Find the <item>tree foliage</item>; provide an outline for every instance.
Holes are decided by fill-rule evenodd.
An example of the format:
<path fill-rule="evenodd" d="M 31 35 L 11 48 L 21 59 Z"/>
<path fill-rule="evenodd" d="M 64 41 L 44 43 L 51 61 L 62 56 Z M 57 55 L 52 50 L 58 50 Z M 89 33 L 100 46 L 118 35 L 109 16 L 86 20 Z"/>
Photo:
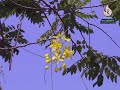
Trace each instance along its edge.
<path fill-rule="evenodd" d="M 19 53 L 19 48 L 34 44 L 38 44 L 42 46 L 43 45 L 48 41 L 49 41 L 51 45 L 51 41 L 53 38 L 53 36 L 55 36 L 59 33 L 64 33 L 66 37 L 71 39 L 72 46 L 72 50 L 74 50 L 74 54 L 78 54 L 80 55 L 80 59 L 70 67 L 64 68 L 63 73 L 61 74 L 65 75 L 69 73 L 71 73 L 71 75 L 76 74 L 77 70 L 81 72 L 81 77 L 85 76 L 86 79 L 91 80 L 96 80 L 93 85 L 93 86 L 97 85 L 100 86 L 103 84 L 104 78 L 104 73 L 109 80 L 110 78 L 112 82 L 116 82 L 117 84 L 117 77 L 120 76 L 120 67 L 119 63 L 120 61 L 120 57 L 116 56 L 108 56 L 103 54 L 96 50 L 95 50 L 87 43 L 83 34 L 90 35 L 94 33 L 93 29 L 89 27 L 90 25 L 95 27 L 101 30 L 102 31 L 119 47 L 116 42 L 113 41 L 109 35 L 100 28 L 97 26 L 88 22 L 88 19 L 91 19 L 98 18 L 96 14 L 93 11 L 89 13 L 86 13 L 82 11 L 81 10 L 89 8 L 100 7 L 104 5 L 108 4 L 109 6 L 113 11 L 113 18 L 117 21 L 119 21 L 119 26 L 120 24 L 120 1 L 118 0 L 107 0 L 102 0 L 101 5 L 90 7 L 86 5 L 92 1 L 90 0 L 52 0 L 48 1 L 44 0 L 1 0 L 0 3 L 0 18 L 3 19 L 7 19 L 13 15 L 20 18 L 19 25 L 18 23 L 17 27 L 13 26 L 14 25 L 8 26 L 4 23 L 6 22 L 0 22 L 0 55 L 4 60 L 4 61 L 9 63 L 11 66 L 12 57 L 14 54 L 18 55 Z M 38 38 L 35 43 L 28 43 L 28 42 L 24 37 L 23 33 L 26 31 L 21 29 L 21 23 L 24 18 L 27 18 L 31 23 L 36 24 L 43 25 L 43 27 L 46 22 L 48 22 L 51 28 Z M 80 34 L 83 39 L 82 41 L 80 40 L 74 40 L 71 38 L 71 34 L 75 36 L 76 32 L 76 30 L 80 32 Z M 55 20 L 56 21 L 50 22 L 49 18 L 53 14 L 55 18 Z M 87 24 L 89 26 L 85 26 L 77 20 L 81 20 Z M 57 27 L 59 26 L 60 28 Z"/>

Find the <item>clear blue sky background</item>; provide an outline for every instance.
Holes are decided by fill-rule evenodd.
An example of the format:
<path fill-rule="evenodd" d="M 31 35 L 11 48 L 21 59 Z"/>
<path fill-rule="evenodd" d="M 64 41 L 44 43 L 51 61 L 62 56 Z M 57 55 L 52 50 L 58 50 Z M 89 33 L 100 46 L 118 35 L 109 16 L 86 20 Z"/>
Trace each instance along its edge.
<path fill-rule="evenodd" d="M 44 80 L 44 74 L 45 70 L 44 68 L 45 64 L 44 59 L 35 55 L 31 54 L 27 52 L 22 49 L 19 50 L 21 51 L 19 55 L 14 57 L 13 59 L 12 70 L 10 71 L 8 71 L 8 64 L 3 62 L 1 58 L 0 61 L 3 64 L 4 68 L 4 75 L 5 83 L 2 77 L 0 79 L 2 82 L 3 90 L 52 90 L 51 85 L 51 80 L 50 71 L 49 69 L 46 73 L 46 86 Z M 62 72 L 58 72 L 58 73 L 53 72 L 53 81 L 54 85 L 53 89 L 56 90 L 86 90 L 81 78 L 80 77 L 80 73 L 78 72 L 74 75 L 72 76 L 69 74 L 65 76 L 62 76 Z M 93 47 L 94 48 L 101 52 L 108 55 L 119 55 L 120 57 L 120 49 L 103 33 L 99 30 L 93 27 L 95 33 L 91 36 L 91 44 Z M 90 20 L 90 22 L 95 24 L 103 29 L 120 45 L 120 39 L 119 41 L 120 31 L 120 27 L 118 26 L 118 22 L 117 24 L 113 24 L 107 25 L 100 24 L 100 20 L 104 17 L 103 14 L 103 8 L 101 7 L 100 8 L 96 8 L 92 9 L 95 10 L 99 18 L 100 19 L 94 20 Z M 49 29 L 49 26 L 47 22 L 45 25 L 45 27 L 43 27 L 39 28 L 38 25 L 33 25 L 26 19 L 24 19 L 23 23 L 22 28 L 26 30 L 25 37 L 30 41 L 35 42 L 39 37 L 39 36 L 47 30 Z M 114 90 L 119 90 L 120 88 L 120 79 L 118 79 L 118 83 L 117 84 L 113 83 L 105 78 L 103 86 L 98 88 L 97 85 L 94 89 L 92 86 L 95 81 L 89 81 L 84 78 L 83 78 L 88 88 L 88 90 Z M 36 53 L 40 55 L 44 55 L 49 50 L 45 50 L 44 46 L 42 47 L 41 47 L 37 45 L 34 45 L 26 47 L 26 49 L 32 52 Z M 6 22 L 6 24 L 13 25 L 11 24 L 16 25 L 17 22 L 18 24 L 18 20 L 15 16 L 11 16 Z M 96 5 L 100 4 L 100 0 L 94 0 L 94 2 L 92 2 L 92 5 Z M 79 39 L 81 37 L 80 36 L 76 34 L 75 38 Z M 73 59 L 75 61 L 79 59 L 79 57 L 75 58 L 74 56 Z M 52 23 L 52 21 L 54 17 L 52 16 L 51 15 L 50 19 Z M 88 11 L 88 9 L 83 12 L 87 12 L 91 10 L 89 9 Z M 71 61 L 68 61 L 68 63 L 71 63 Z M 85 24 L 84 22 L 81 23 Z M 88 38 L 87 36 L 86 39 Z"/>

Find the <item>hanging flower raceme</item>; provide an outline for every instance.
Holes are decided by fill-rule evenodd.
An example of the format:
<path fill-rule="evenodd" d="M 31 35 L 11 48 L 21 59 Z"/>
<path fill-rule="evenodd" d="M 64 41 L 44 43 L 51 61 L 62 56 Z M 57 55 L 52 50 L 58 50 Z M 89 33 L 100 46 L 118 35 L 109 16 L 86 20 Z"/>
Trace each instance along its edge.
<path fill-rule="evenodd" d="M 53 70 L 56 72 L 60 71 L 61 70 L 63 69 L 61 68 L 66 69 L 67 69 L 66 63 L 64 62 L 66 59 L 70 59 L 71 57 L 72 55 L 73 57 L 74 51 L 70 49 L 70 44 L 67 45 L 69 46 L 65 46 L 61 43 L 66 42 L 70 42 L 71 39 L 61 35 L 59 32 L 56 36 L 53 36 L 54 39 L 52 40 L 50 45 L 49 48 L 52 49 L 52 54 L 50 58 L 50 55 L 47 53 L 46 55 L 45 53 L 46 65 L 45 69 L 48 69 L 49 68 L 48 64 L 51 63 L 58 65 L 58 64 L 62 62 L 63 63 L 62 66 L 58 66 L 60 67 L 56 66 L 57 67 Z"/>

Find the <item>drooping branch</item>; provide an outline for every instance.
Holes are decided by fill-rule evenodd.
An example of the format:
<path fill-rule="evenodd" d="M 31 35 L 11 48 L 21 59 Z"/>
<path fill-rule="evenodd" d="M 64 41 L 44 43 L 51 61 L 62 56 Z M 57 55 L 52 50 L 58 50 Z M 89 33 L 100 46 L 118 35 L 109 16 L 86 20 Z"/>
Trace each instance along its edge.
<path fill-rule="evenodd" d="M 119 48 L 120 48 L 120 47 L 113 39 L 109 34 L 99 27 L 94 24 L 90 23 L 86 20 L 82 18 L 79 16 L 78 17 L 80 18 L 88 24 L 97 28 L 100 30 L 109 37 L 114 44 Z"/>
<path fill-rule="evenodd" d="M 31 54 L 38 56 L 42 58 L 46 58 L 45 57 L 36 53 L 30 51 L 24 48 L 22 48 L 23 50 Z"/>

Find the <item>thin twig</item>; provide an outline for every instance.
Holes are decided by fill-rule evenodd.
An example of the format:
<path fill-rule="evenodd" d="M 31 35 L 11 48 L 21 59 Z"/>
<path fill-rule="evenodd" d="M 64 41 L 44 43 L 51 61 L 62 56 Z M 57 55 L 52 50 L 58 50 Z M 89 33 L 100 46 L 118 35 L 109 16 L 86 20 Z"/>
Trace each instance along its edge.
<path fill-rule="evenodd" d="M 83 83 L 86 89 L 87 90 L 88 90 L 88 88 L 82 77 L 81 78 Z"/>
<path fill-rule="evenodd" d="M 48 22 L 51 27 L 52 31 L 54 34 L 55 36 L 55 33 L 53 29 L 52 25 L 49 20 L 45 12 L 43 12 Z"/>
<path fill-rule="evenodd" d="M 45 68 L 44 78 L 45 86 L 46 84 L 46 70 Z"/>
<path fill-rule="evenodd" d="M 53 90 L 53 78 L 52 67 L 52 59 L 51 61 L 51 77 L 52 89 Z M 52 52 L 50 48 L 50 57 L 52 58 Z"/>
<path fill-rule="evenodd" d="M 32 52 L 24 48 L 21 48 L 26 51 L 27 51 L 27 52 L 40 57 L 42 58 L 46 58 L 38 54 Z"/>
<path fill-rule="evenodd" d="M 1 64 L 0 67 L 0 72 L 3 78 L 4 83 L 6 84 L 6 82 L 4 74 L 3 66 Z"/>
<path fill-rule="evenodd" d="M 85 38 L 81 30 L 80 33 L 82 37 L 86 44 L 86 46 L 88 46 Z"/>

